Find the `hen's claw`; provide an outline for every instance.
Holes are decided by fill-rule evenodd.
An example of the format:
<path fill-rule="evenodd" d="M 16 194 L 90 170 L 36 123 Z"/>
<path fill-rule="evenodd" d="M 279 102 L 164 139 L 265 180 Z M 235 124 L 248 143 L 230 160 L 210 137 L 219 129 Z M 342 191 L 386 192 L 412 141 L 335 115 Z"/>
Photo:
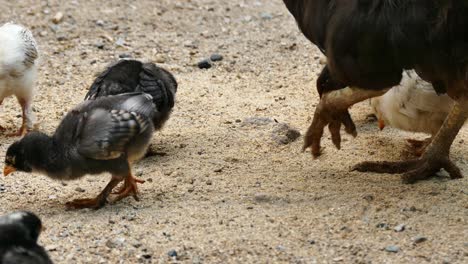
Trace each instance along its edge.
<path fill-rule="evenodd" d="M 94 209 L 98 209 L 102 208 L 105 204 L 105 200 L 103 200 L 96 198 L 86 198 L 84 199 L 76 199 L 70 202 L 67 202 L 66 205 L 69 208 L 78 209 L 89 208 Z"/>
<path fill-rule="evenodd" d="M 314 158 L 318 157 L 320 154 L 320 142 L 323 135 L 324 128 L 328 125 L 328 128 L 330 132 L 333 144 L 340 150 L 341 144 L 341 137 L 340 130 L 342 125 L 344 125 L 345 131 L 355 137 L 357 136 L 356 127 L 347 109 L 343 110 L 339 109 L 333 109 L 329 106 L 327 106 L 322 100 L 318 106 L 317 106 L 312 123 L 308 129 L 304 141 L 303 151 L 304 150 L 310 147 Z"/>
<path fill-rule="evenodd" d="M 452 179 L 463 178 L 462 174 L 459 168 L 448 158 L 437 158 L 437 159 L 425 157 L 420 157 L 422 158 L 412 160 L 391 162 L 383 161 L 371 162 L 367 161 L 358 164 L 352 168 L 353 171 L 383 173 L 390 173 L 395 174 L 400 173 L 404 173 L 401 178 L 404 183 L 412 183 L 432 177 L 442 168 L 447 171 Z"/>

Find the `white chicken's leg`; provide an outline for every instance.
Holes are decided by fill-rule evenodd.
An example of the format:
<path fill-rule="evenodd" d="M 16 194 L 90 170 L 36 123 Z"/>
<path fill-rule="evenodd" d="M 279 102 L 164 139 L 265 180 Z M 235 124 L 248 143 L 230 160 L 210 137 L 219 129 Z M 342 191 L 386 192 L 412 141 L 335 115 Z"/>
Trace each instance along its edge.
<path fill-rule="evenodd" d="M 22 109 L 22 124 L 20 128 L 19 128 L 17 132 L 9 134 L 8 136 L 20 136 L 25 135 L 28 131 L 32 129 L 34 125 L 34 120 L 35 120 L 31 104 L 31 100 L 27 100 L 19 97 L 17 97 L 19 103 Z"/>
<path fill-rule="evenodd" d="M 403 181 L 407 183 L 412 183 L 430 177 L 443 168 L 449 173 L 452 179 L 461 178 L 463 177 L 460 170 L 449 158 L 450 148 L 460 129 L 468 118 L 468 99 L 464 98 L 457 101 L 440 129 L 424 153 L 419 159 L 396 162 L 364 162 L 356 165 L 353 169 L 362 172 L 393 173 L 404 173 L 402 177 Z"/>

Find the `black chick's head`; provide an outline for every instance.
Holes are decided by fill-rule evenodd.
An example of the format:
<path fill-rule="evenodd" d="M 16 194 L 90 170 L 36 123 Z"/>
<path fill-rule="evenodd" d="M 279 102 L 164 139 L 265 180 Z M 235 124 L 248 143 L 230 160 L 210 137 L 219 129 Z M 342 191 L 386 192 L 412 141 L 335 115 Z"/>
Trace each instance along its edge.
<path fill-rule="evenodd" d="M 31 172 L 32 170 L 31 166 L 29 164 L 26 160 L 25 153 L 24 143 L 20 140 L 13 143 L 8 149 L 6 153 L 4 167 L 4 176 L 6 176 L 11 173 L 18 170 L 18 171 Z"/>
<path fill-rule="evenodd" d="M 16 226 L 25 232 L 27 239 L 33 241 L 37 241 L 40 234 L 43 229 L 42 222 L 38 216 L 33 213 L 25 211 L 19 211 L 17 212 L 11 213 L 0 218 L 0 225 Z"/>

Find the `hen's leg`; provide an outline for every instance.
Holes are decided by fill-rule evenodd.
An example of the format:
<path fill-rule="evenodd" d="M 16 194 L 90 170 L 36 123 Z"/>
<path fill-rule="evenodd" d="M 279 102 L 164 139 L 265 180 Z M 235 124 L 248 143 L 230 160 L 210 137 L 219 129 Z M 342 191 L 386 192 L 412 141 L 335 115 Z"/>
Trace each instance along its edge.
<path fill-rule="evenodd" d="M 318 157 L 320 154 L 320 142 L 323 135 L 324 128 L 328 126 L 332 139 L 332 141 L 337 148 L 340 149 L 341 140 L 340 129 L 343 124 L 346 132 L 354 136 L 357 136 L 356 128 L 352 119 L 348 111 L 348 108 L 353 105 L 366 99 L 379 96 L 385 93 L 389 89 L 377 90 L 366 90 L 353 87 L 346 87 L 346 88 L 329 92 L 323 95 L 319 103 L 316 108 L 313 120 L 305 136 L 303 150 L 311 147 L 312 153 L 314 157 Z"/>
<path fill-rule="evenodd" d="M 449 173 L 451 178 L 454 179 L 463 177 L 460 170 L 449 158 L 450 147 L 459 131 L 468 117 L 468 100 L 462 100 L 455 103 L 451 111 L 447 117 L 443 125 L 433 139 L 432 143 L 429 145 L 424 153 L 419 159 L 397 162 L 364 162 L 357 165 L 352 169 L 363 172 L 392 173 L 404 173 L 402 177 L 403 181 L 407 183 L 413 183 L 419 180 L 425 179 L 433 175 L 443 168 Z"/>
<path fill-rule="evenodd" d="M 424 140 L 407 139 L 407 142 L 408 144 L 406 148 L 407 148 L 408 152 L 417 157 L 420 157 L 424 152 L 427 147 L 428 147 L 432 140 L 432 138 L 428 138 Z"/>
<path fill-rule="evenodd" d="M 122 178 L 118 178 L 113 176 L 111 180 L 96 198 L 80 199 L 76 199 L 70 202 L 67 202 L 66 205 L 69 208 L 79 209 L 86 208 L 98 209 L 102 208 L 105 204 L 109 195 L 114 187 L 118 185 L 118 183 L 122 181 Z"/>

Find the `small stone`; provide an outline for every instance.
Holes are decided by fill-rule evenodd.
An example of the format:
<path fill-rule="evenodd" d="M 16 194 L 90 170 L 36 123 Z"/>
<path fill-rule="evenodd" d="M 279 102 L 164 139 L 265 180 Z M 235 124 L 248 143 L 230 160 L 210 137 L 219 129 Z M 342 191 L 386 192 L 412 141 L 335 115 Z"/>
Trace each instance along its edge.
<path fill-rule="evenodd" d="M 413 238 L 413 242 L 417 244 L 427 241 L 427 237 L 426 237 L 419 235 Z"/>
<path fill-rule="evenodd" d="M 321 57 L 319 60 L 319 62 L 321 65 L 325 65 L 327 63 L 327 59 L 325 57 Z"/>
<path fill-rule="evenodd" d="M 97 26 L 103 27 L 104 25 L 104 21 L 102 20 L 97 20 L 96 23 Z"/>
<path fill-rule="evenodd" d="M 260 15 L 262 19 L 267 20 L 271 20 L 273 18 L 272 14 L 266 12 L 262 12 Z"/>
<path fill-rule="evenodd" d="M 57 245 L 49 245 L 45 247 L 46 250 L 50 252 L 52 251 L 56 251 L 58 247 Z"/>
<path fill-rule="evenodd" d="M 118 46 L 124 46 L 125 42 L 123 38 L 118 38 L 116 42 L 114 43 Z"/>
<path fill-rule="evenodd" d="M 223 56 L 219 54 L 215 54 L 217 53 L 213 54 L 210 56 L 210 60 L 216 62 L 216 61 L 220 61 L 223 60 Z"/>
<path fill-rule="evenodd" d="M 123 59 L 126 58 L 131 58 L 132 56 L 130 54 L 126 53 L 121 53 L 123 54 L 119 54 L 119 58 Z"/>
<path fill-rule="evenodd" d="M 57 12 L 53 18 L 52 21 L 55 25 L 56 24 L 60 23 L 63 19 L 64 16 L 62 12 Z"/>
<path fill-rule="evenodd" d="M 406 224 L 400 224 L 394 227 L 394 231 L 399 232 L 400 232 L 404 231 L 406 226 L 404 225 Z"/>
<path fill-rule="evenodd" d="M 271 135 L 274 141 L 275 141 L 279 144 L 281 144 L 285 145 L 293 142 L 300 137 L 301 133 L 296 129 L 290 127 L 288 124 L 284 123 L 276 123 Z"/>
<path fill-rule="evenodd" d="M 222 172 L 223 168 L 222 167 L 220 168 L 214 169 L 214 172 L 218 172 L 216 173 Z"/>
<path fill-rule="evenodd" d="M 197 63 L 198 68 L 203 69 L 208 69 L 212 67 L 212 66 L 209 60 L 205 59 L 202 60 Z"/>
<path fill-rule="evenodd" d="M 166 61 L 165 57 L 161 54 L 157 54 L 155 58 L 155 62 L 158 63 L 165 63 Z"/>
<path fill-rule="evenodd" d="M 363 199 L 370 202 L 371 201 L 373 201 L 375 199 L 373 195 L 369 194 L 364 196 L 363 195 Z"/>
<path fill-rule="evenodd" d="M 379 223 L 375 226 L 378 228 L 379 228 L 383 229 L 388 230 L 389 228 L 388 224 L 384 223 Z"/>
<path fill-rule="evenodd" d="M 251 125 L 260 126 L 266 125 L 271 123 L 275 121 L 271 118 L 265 117 L 251 117 L 244 119 L 242 126 L 243 124 L 243 126 L 247 125 Z"/>
<path fill-rule="evenodd" d="M 55 199 L 57 199 L 57 196 L 55 195 L 50 195 L 48 198 L 52 200 Z"/>
<path fill-rule="evenodd" d="M 177 257 L 178 255 L 176 250 L 171 250 L 167 253 L 169 257 Z"/>
<path fill-rule="evenodd" d="M 99 49 L 104 49 L 104 43 L 100 42 L 99 42 L 95 44 L 95 47 Z"/>
<path fill-rule="evenodd" d="M 107 240 L 106 245 L 107 247 L 111 248 L 115 248 L 123 245 L 125 241 L 125 238 L 121 237 L 115 239 L 111 239 Z"/>
<path fill-rule="evenodd" d="M 310 240 L 307 242 L 311 245 L 317 244 L 316 243 L 316 241 L 314 240 Z"/>
<path fill-rule="evenodd" d="M 286 249 L 284 246 L 280 245 L 279 245 L 275 248 L 280 251 L 285 251 Z"/>
<path fill-rule="evenodd" d="M 207 180 L 206 183 L 208 185 L 212 185 L 212 181 L 211 180 Z"/>
<path fill-rule="evenodd" d="M 385 251 L 393 253 L 396 253 L 400 251 L 400 247 L 393 245 L 385 247 Z"/>
<path fill-rule="evenodd" d="M 74 189 L 76 190 L 74 191 L 80 192 L 84 192 L 86 191 L 82 188 L 80 187 L 78 187 Z"/>

